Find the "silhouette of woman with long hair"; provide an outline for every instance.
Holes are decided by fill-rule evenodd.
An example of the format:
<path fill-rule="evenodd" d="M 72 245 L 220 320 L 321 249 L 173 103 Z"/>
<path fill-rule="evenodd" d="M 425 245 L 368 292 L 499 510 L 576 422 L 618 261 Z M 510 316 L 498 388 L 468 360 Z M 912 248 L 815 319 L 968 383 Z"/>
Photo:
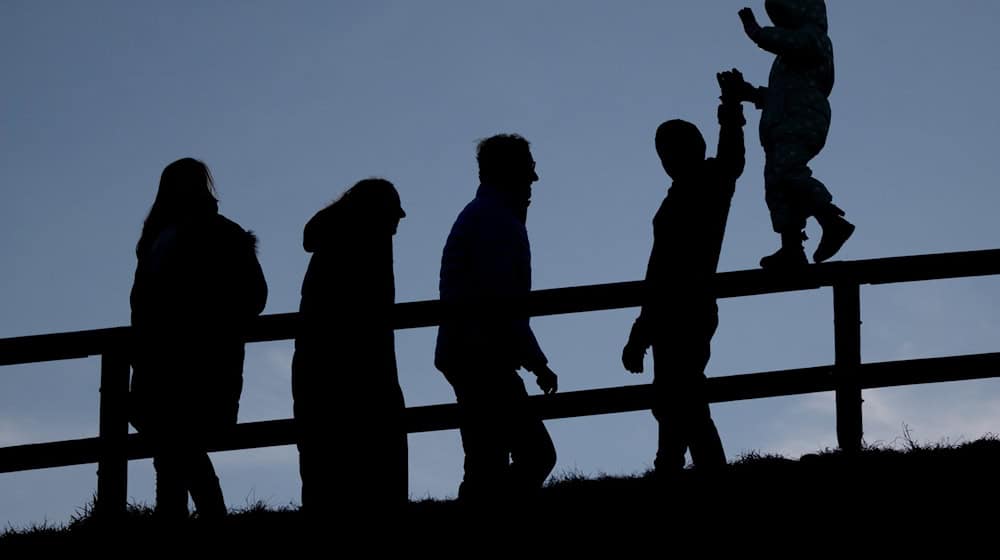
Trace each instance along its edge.
<path fill-rule="evenodd" d="M 131 294 L 132 323 L 135 339 L 130 399 L 130 420 L 140 433 L 149 437 L 154 447 L 154 467 L 156 471 L 156 513 L 162 520 L 186 520 L 189 491 L 201 519 L 218 519 L 226 513 L 221 487 L 206 449 L 206 438 L 236 423 L 243 378 L 244 334 L 248 322 L 264 309 L 268 290 L 256 253 L 256 237 L 219 213 L 212 177 L 205 163 L 188 157 L 169 164 L 161 174 L 157 195 L 146 219 L 136 249 L 138 262 Z"/>
<path fill-rule="evenodd" d="M 406 429 L 403 422 L 404 402 L 396 367 L 392 313 L 395 296 L 392 239 L 404 214 L 396 188 L 384 179 L 372 178 L 359 181 L 334 202 L 317 213 L 304 228 L 304 249 L 312 254 L 302 287 L 300 311 L 301 329 L 295 343 L 292 376 L 294 415 L 297 423 L 303 510 L 313 520 L 344 511 L 358 521 L 399 513 L 408 500 Z"/>

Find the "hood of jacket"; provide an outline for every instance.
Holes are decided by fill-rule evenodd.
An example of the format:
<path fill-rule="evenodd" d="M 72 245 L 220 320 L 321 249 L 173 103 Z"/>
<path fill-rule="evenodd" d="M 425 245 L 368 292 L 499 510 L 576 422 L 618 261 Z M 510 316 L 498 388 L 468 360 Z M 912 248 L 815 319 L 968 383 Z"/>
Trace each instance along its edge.
<path fill-rule="evenodd" d="M 817 27 L 825 33 L 828 29 L 828 24 L 825 0 L 765 0 L 765 9 L 772 22 L 779 27 L 794 29 L 809 25 Z"/>
<path fill-rule="evenodd" d="M 304 229 L 303 238 L 303 246 L 306 252 L 312 253 L 337 242 L 346 226 L 346 220 L 342 210 L 336 206 L 328 206 L 318 212 L 309 220 Z"/>

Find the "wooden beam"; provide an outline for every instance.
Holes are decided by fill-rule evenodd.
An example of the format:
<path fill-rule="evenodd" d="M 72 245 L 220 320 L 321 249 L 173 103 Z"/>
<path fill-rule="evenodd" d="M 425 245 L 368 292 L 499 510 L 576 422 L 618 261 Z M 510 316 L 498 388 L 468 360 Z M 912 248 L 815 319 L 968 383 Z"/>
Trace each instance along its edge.
<path fill-rule="evenodd" d="M 837 261 L 807 266 L 798 274 L 777 273 L 759 269 L 718 273 L 715 279 L 717 296 L 721 298 L 739 297 L 813 289 L 847 283 L 860 285 L 882 283 L 923 281 L 1000 274 L 1000 249 L 849 261 Z M 129 327 L 113 328 L 0 339 L 0 365 L 7 365 L 86 357 L 103 353 L 129 335 Z M 524 304 L 528 315 L 539 316 L 636 307 L 641 303 L 641 282 L 614 283 L 533 291 Z M 397 329 L 429 327 L 439 324 L 444 309 L 438 300 L 396 303 L 394 324 Z M 298 322 L 297 313 L 285 313 L 259 317 L 248 330 L 247 342 L 257 342 L 292 339 L 296 335 Z"/>
<path fill-rule="evenodd" d="M 867 389 L 1000 377 L 1000 352 L 962 356 L 863 364 L 858 369 L 862 388 Z M 709 400 L 714 403 L 834 391 L 836 387 L 833 365 L 816 367 L 708 378 Z M 647 410 L 653 400 L 650 385 L 632 386 L 589 390 L 530 397 L 532 403 L 546 419 L 566 418 Z M 0 448 L 0 473 L 96 463 L 100 457 L 100 438 L 80 439 Z M 220 435 L 210 447 L 210 451 L 225 451 L 295 444 L 295 428 L 293 419 L 283 419 L 240 424 L 231 431 Z M 407 429 L 411 433 L 457 429 L 457 407 L 454 403 L 407 408 L 406 414 Z M 132 434 L 127 437 L 127 456 L 130 461 L 152 457 L 150 443 L 140 435 Z"/>

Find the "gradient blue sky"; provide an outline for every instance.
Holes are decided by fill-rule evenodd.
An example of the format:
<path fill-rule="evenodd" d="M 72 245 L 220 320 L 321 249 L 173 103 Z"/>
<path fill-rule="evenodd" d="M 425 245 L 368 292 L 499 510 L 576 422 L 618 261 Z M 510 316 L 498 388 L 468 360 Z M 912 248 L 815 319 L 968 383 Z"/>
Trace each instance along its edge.
<path fill-rule="evenodd" d="M 127 325 L 136 240 L 163 166 L 184 155 L 204 159 L 215 173 L 223 213 L 260 235 L 260 258 L 271 289 L 266 313 L 294 311 L 307 256 L 301 249 L 301 227 L 314 212 L 360 178 L 376 175 L 395 181 L 408 215 L 399 228 L 395 250 L 398 301 L 436 298 L 440 250 L 454 218 L 475 192 L 475 140 L 499 132 L 517 131 L 531 140 L 540 175 L 529 216 L 536 288 L 544 288 L 639 279 L 651 244 L 651 219 L 668 185 L 652 148 L 653 131 L 666 118 L 682 117 L 699 124 L 711 146 L 717 137 L 715 72 L 737 66 L 751 82 L 764 83 L 772 58 L 745 39 L 736 12 L 747 0 L 595 1 L 268 1 L 89 2 L 6 0 L 0 4 L 0 337 Z M 932 1 L 924 0 L 838 0 L 829 9 L 837 66 L 832 132 L 814 168 L 859 229 L 838 258 L 850 259 L 1000 247 L 997 143 L 1000 5 L 992 0 Z M 870 361 L 994 351 L 1000 340 L 996 278 L 863 288 L 863 360 Z M 828 290 L 723 301 L 709 374 L 720 375 L 832 363 L 832 297 Z M 97 435 L 99 359 L 95 358 L 0 369 L 0 446 Z M 974 439 L 1000 430 L 1000 383 L 984 381 L 865 392 L 865 438 L 890 443 L 908 426 L 920 441 Z M 752 450 L 796 455 L 835 444 L 833 396 L 824 394 L 719 405 L 712 407 L 730 457 Z M 636 310 L 535 319 L 533 324 L 565 391 L 650 381 L 625 374 L 618 357 Z M 632 473 L 651 466 L 656 426 L 648 412 L 548 422 L 560 455 L 557 471 Z M 63 522 L 94 493 L 96 465 L 0 475 L 0 523 Z M 757 111 L 749 109 L 747 130 L 748 164 L 734 199 L 719 270 L 750 269 L 777 245 L 762 198 L 762 151 L 756 140 Z M 260 498 L 278 506 L 298 501 L 297 457 L 293 446 L 213 455 L 230 507 Z M 290 342 L 250 345 L 240 421 L 290 417 Z M 411 496 L 453 496 L 461 476 L 461 449 L 457 431 L 410 436 Z M 452 402 L 451 389 L 432 365 L 434 328 L 399 332 L 397 342 L 401 382 L 409 405 Z M 152 503 L 152 463 L 131 463 L 129 496 Z M 763 21 L 763 1 L 750 2 Z"/>

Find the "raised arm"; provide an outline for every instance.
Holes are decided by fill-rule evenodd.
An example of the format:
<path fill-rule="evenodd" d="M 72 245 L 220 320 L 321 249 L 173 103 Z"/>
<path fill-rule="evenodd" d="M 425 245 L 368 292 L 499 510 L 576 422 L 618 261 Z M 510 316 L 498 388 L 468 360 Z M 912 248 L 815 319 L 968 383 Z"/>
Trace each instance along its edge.
<path fill-rule="evenodd" d="M 758 91 L 747 84 L 738 70 L 734 69 L 716 74 L 720 86 L 722 102 L 718 109 L 718 118 L 720 129 L 716 159 L 728 175 L 735 179 L 742 174 L 745 163 L 745 145 L 743 127 L 746 123 L 743 113 L 741 101 L 748 96 L 748 92 Z"/>

